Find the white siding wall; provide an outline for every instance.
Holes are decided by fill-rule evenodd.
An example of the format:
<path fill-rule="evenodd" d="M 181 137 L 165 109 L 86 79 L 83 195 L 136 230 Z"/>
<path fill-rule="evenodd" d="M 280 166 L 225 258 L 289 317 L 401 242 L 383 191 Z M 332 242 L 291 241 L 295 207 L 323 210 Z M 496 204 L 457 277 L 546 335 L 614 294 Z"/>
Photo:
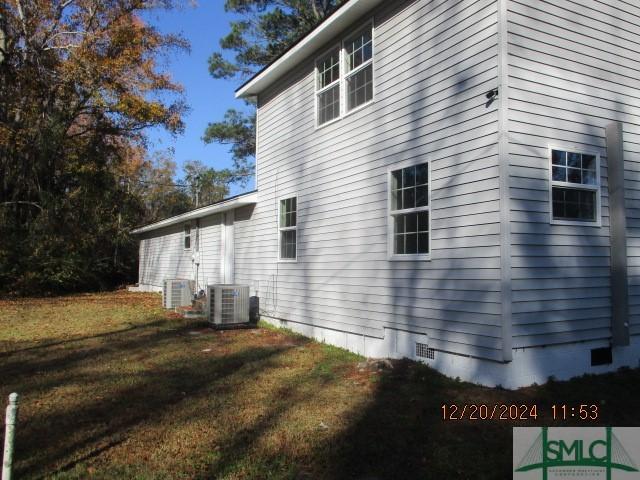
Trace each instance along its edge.
<path fill-rule="evenodd" d="M 210 284 L 220 283 L 222 281 L 220 263 L 221 265 L 221 228 L 222 214 L 211 215 L 200 220 L 200 258 L 201 262 L 198 281 L 201 289 Z"/>
<path fill-rule="evenodd" d="M 500 360 L 501 352 L 498 144 L 496 103 L 486 105 L 485 93 L 497 86 L 497 9 L 496 0 L 418 1 L 386 2 L 385 9 L 375 13 L 375 103 L 324 128 L 315 129 L 313 57 L 260 97 L 258 137 L 258 205 L 236 224 L 235 262 L 236 281 L 253 284 L 259 296 L 263 315 L 339 330 L 382 337 L 384 326 L 428 334 L 430 347 Z M 432 261 L 387 261 L 387 168 L 412 158 L 431 161 L 432 183 Z M 277 263 L 277 199 L 290 195 L 298 195 L 298 263 Z"/>
<path fill-rule="evenodd" d="M 640 144 L 640 8 L 632 2 L 613 0 L 549 0 L 536 2 L 513 0 L 508 3 L 509 77 L 509 145 L 512 231 L 513 321 L 514 348 L 579 340 L 610 338 L 610 259 L 605 126 L 612 121 L 624 122 L 627 225 L 632 323 L 632 333 L 640 334 Z M 602 227 L 549 225 L 549 145 L 564 146 L 598 151 L 601 155 L 602 201 Z"/>
<path fill-rule="evenodd" d="M 139 283 L 145 285 L 162 286 L 165 279 L 178 278 L 196 279 L 196 268 L 192 261 L 192 256 L 196 243 L 196 232 L 195 221 L 192 221 L 191 249 L 184 250 L 184 224 L 180 224 L 149 232 L 141 235 L 140 248 Z M 222 216 L 218 214 L 206 217 L 200 220 L 200 268 L 198 273 L 200 288 L 204 288 L 208 283 L 218 283 L 220 279 L 220 265 L 221 231 L 220 224 Z"/>
<path fill-rule="evenodd" d="M 180 224 L 149 232 L 141 235 L 139 255 L 139 283 L 145 285 L 151 285 L 162 288 L 164 279 L 175 278 L 193 278 L 192 271 L 192 251 L 184 249 L 184 226 Z"/>

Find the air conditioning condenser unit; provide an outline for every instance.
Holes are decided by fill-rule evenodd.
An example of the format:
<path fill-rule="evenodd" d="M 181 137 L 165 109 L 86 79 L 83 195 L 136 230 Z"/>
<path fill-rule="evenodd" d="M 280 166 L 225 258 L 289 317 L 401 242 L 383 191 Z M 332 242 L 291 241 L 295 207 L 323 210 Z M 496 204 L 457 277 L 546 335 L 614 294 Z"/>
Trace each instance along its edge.
<path fill-rule="evenodd" d="M 175 309 L 176 307 L 191 306 L 195 286 L 195 282 L 191 280 L 181 279 L 169 279 L 164 281 L 163 290 L 163 307 L 169 309 Z"/>
<path fill-rule="evenodd" d="M 213 325 L 218 327 L 248 324 L 250 319 L 249 315 L 250 305 L 250 287 L 247 285 L 236 285 L 220 284 L 207 286 L 207 311 L 208 321 Z"/>

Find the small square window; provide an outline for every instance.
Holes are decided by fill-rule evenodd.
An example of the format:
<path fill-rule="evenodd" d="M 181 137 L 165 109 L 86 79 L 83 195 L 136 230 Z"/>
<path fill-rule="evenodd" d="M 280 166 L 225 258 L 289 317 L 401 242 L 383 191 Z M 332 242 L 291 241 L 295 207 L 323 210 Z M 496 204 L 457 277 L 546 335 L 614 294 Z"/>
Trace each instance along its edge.
<path fill-rule="evenodd" d="M 552 219 L 558 221 L 597 222 L 599 195 L 598 159 L 596 155 L 574 152 L 564 151 L 553 149 L 551 153 L 551 203 Z"/>

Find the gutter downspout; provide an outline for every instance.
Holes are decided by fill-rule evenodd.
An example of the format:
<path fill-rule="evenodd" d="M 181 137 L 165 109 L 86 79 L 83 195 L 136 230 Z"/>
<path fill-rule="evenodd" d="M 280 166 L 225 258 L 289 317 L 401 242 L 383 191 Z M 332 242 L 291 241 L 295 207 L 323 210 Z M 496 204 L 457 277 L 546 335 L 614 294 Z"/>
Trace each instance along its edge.
<path fill-rule="evenodd" d="M 199 275 L 200 259 L 200 219 L 198 218 L 195 222 L 195 239 L 194 252 L 192 256 L 192 261 L 195 265 L 195 290 L 196 296 L 200 291 Z"/>
<path fill-rule="evenodd" d="M 512 347 L 513 343 L 512 328 L 512 278 L 511 237 L 510 192 L 509 177 L 510 173 L 508 151 L 509 138 L 508 133 L 508 100 L 509 96 L 508 83 L 508 41 L 507 0 L 498 0 L 498 56 L 497 60 L 498 80 L 498 124 L 499 146 L 499 186 L 500 228 L 501 302 L 502 358 L 504 362 L 511 362 L 513 358 Z"/>
<path fill-rule="evenodd" d="M 609 199 L 610 233 L 611 289 L 612 314 L 611 321 L 612 345 L 617 346 L 628 346 L 630 342 L 629 315 L 628 282 L 628 266 L 626 228 L 626 211 L 625 206 L 623 130 L 621 122 L 613 122 L 606 127 L 606 137 Z"/>

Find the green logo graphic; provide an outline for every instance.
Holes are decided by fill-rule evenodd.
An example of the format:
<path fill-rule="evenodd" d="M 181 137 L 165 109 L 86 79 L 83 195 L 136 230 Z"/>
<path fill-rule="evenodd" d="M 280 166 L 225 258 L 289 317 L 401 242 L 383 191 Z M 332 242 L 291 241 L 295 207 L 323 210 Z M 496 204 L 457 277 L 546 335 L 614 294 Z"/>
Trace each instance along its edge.
<path fill-rule="evenodd" d="M 611 427 L 605 427 L 605 437 L 585 443 L 583 439 L 576 439 L 571 441 L 559 440 L 548 440 L 548 427 L 543 427 L 541 432 L 516 467 L 514 472 L 526 472 L 538 469 L 542 469 L 542 480 L 548 480 L 548 469 L 558 467 L 572 467 L 601 468 L 606 470 L 606 480 L 611 480 L 612 470 L 620 470 L 628 472 L 638 472 L 638 468 L 613 432 Z"/>

